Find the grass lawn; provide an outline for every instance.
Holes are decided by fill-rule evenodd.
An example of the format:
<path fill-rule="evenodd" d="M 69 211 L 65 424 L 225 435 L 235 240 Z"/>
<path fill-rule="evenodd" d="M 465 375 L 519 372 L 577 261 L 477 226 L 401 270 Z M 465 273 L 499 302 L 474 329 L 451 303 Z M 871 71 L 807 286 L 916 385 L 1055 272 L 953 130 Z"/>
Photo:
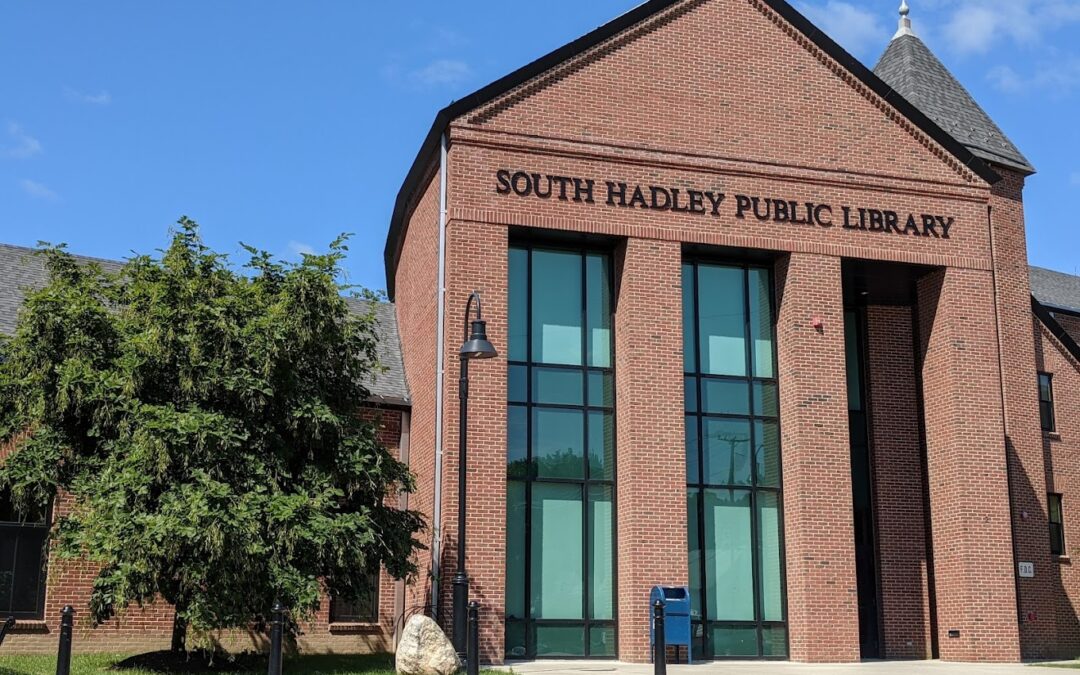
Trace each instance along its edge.
<path fill-rule="evenodd" d="M 286 659 L 283 673 L 305 673 L 329 675 L 393 675 L 393 655 L 312 655 Z M 138 669 L 114 669 L 114 665 L 127 657 L 122 655 L 75 655 L 72 662 L 72 675 L 96 675 L 104 673 L 118 673 L 124 675 L 153 675 L 161 671 Z M 5 656 L 0 653 L 0 675 L 54 675 L 56 661 L 55 656 Z M 263 675 L 267 672 L 264 665 L 261 669 L 241 672 Z M 481 671 L 492 675 L 497 671 Z"/>

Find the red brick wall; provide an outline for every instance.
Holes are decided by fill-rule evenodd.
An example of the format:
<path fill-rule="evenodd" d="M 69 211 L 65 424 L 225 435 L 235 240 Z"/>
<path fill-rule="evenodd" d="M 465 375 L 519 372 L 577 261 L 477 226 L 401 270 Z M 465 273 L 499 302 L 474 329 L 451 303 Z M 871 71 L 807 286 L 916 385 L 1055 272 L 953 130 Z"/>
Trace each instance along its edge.
<path fill-rule="evenodd" d="M 1016 611 L 1008 490 L 992 278 L 989 272 L 955 269 L 927 273 L 918 283 L 920 343 L 923 355 L 922 376 L 926 425 L 927 465 L 931 512 L 940 655 L 946 661 L 1017 661 L 1020 656 Z M 952 630 L 959 631 L 959 637 L 948 637 Z"/>
<path fill-rule="evenodd" d="M 136 653 L 170 648 L 173 613 L 171 605 L 159 601 L 141 608 L 133 607 L 120 613 L 118 617 L 96 628 L 91 625 L 87 605 L 98 567 L 89 562 L 62 560 L 51 554 L 49 558 L 44 621 L 19 621 L 14 632 L 4 640 L 4 653 L 56 653 L 60 612 L 66 604 L 76 608 L 76 628 L 72 649 L 79 652 Z M 302 626 L 297 646 L 304 652 L 359 652 L 384 651 L 392 648 L 395 612 L 394 603 L 394 580 L 384 572 L 380 576 L 378 624 L 329 624 L 329 598 L 324 598 L 312 621 Z M 401 433 L 401 412 L 393 409 L 363 411 L 366 418 L 379 419 L 379 440 L 394 453 L 398 452 Z M 209 640 L 228 649 L 257 649 L 265 646 L 264 635 L 246 631 L 231 631 L 209 636 Z M 71 500 L 65 496 L 54 508 L 55 515 L 60 515 L 71 508 Z M 188 643 L 196 647 L 199 638 L 193 634 Z"/>
<path fill-rule="evenodd" d="M 778 306 L 777 338 L 781 416 L 788 613 L 791 659 L 808 662 L 846 662 L 859 660 L 858 616 L 844 337 L 844 312 L 839 259 L 807 254 L 792 254 L 777 264 L 776 279 Z M 819 317 L 824 325 L 819 331 L 811 325 Z"/>
<path fill-rule="evenodd" d="M 923 473 L 918 400 L 914 353 L 915 342 L 911 307 L 872 306 L 867 309 L 868 383 L 873 478 L 879 577 L 885 657 L 891 659 L 928 659 L 932 654 L 930 587 L 930 568 L 926 546 Z"/>
<path fill-rule="evenodd" d="M 618 599 L 617 604 L 619 657 L 624 661 L 648 662 L 649 625 L 647 608 L 650 590 L 655 585 L 684 586 L 688 584 L 686 473 L 684 434 L 681 261 L 681 249 L 678 243 L 631 239 L 622 246 L 617 259 L 618 280 L 615 319 L 615 372 L 616 382 Z"/>
<path fill-rule="evenodd" d="M 1065 532 L 1065 555 L 1052 561 L 1046 572 L 1052 581 L 1052 595 L 1039 621 L 1051 621 L 1056 627 L 1056 658 L 1076 658 L 1080 654 L 1080 570 L 1075 565 L 1080 562 L 1080 413 L 1080 364 L 1037 319 L 1035 325 L 1036 362 L 1039 371 L 1053 374 L 1056 417 L 1056 432 L 1043 434 L 1043 448 L 1046 459 L 1046 487 L 1048 492 L 1062 494 Z"/>

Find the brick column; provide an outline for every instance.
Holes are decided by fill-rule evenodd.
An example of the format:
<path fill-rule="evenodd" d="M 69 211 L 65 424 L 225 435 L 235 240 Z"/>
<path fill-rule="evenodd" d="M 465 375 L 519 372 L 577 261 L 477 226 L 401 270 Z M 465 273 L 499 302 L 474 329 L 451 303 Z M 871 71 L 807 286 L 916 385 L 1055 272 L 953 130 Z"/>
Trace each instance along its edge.
<path fill-rule="evenodd" d="M 777 327 L 781 413 L 788 614 L 792 660 L 807 662 L 851 662 L 860 660 L 845 357 L 844 322 L 840 259 L 823 255 L 793 254 L 777 263 L 778 323 Z M 812 327 L 812 319 L 819 316 L 824 323 L 820 330 Z"/>
<path fill-rule="evenodd" d="M 918 282 L 919 326 L 923 356 L 922 375 L 926 427 L 927 461 L 940 655 L 944 661 L 1016 661 L 1020 658 L 1009 507 L 1009 499 L 992 275 L 987 271 L 950 268 L 929 273 Z"/>
<path fill-rule="evenodd" d="M 489 339 L 499 351 L 499 357 L 470 364 L 466 568 L 470 578 L 470 599 L 481 603 L 480 652 L 483 663 L 502 663 L 504 656 L 504 618 L 505 602 L 507 385 L 508 243 L 506 228 L 498 225 L 452 222 L 448 230 L 445 360 L 443 512 L 442 590 L 447 632 L 452 631 L 452 579 L 456 571 L 459 390 L 460 364 L 458 353 L 463 340 L 464 311 L 469 294 L 475 289 L 481 292 Z"/>
<path fill-rule="evenodd" d="M 914 350 L 915 344 L 911 307 L 870 306 L 867 310 L 867 337 L 869 346 L 868 386 L 873 469 L 877 543 L 879 552 L 879 573 L 885 655 L 888 659 L 929 659 L 932 653 L 931 612 L 929 589 L 930 569 L 926 545 L 922 456 Z"/>
<path fill-rule="evenodd" d="M 652 585 L 687 585 L 688 579 L 686 480 L 684 437 L 681 282 L 681 244 L 630 238 L 623 247 L 617 261 L 617 302 L 615 316 L 616 361 L 618 582 L 619 659 L 641 663 L 648 660 L 649 629 L 648 598 Z"/>

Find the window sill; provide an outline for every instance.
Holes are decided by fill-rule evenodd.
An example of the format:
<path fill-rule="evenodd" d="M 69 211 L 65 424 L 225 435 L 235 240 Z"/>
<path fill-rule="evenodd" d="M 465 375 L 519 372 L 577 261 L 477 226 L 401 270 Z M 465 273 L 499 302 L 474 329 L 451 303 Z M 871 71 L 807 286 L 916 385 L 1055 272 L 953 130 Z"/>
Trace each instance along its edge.
<path fill-rule="evenodd" d="M 1061 555 L 1057 557 L 1057 561 L 1061 564 L 1071 565 L 1071 557 L 1068 555 Z"/>
<path fill-rule="evenodd" d="M 382 632 L 383 628 L 378 622 L 333 622 L 329 624 L 329 631 L 332 633 L 355 633 L 353 634 Z"/>
<path fill-rule="evenodd" d="M 1044 431 L 1043 434 L 1044 438 L 1053 441 L 1061 441 L 1063 436 L 1058 432 L 1048 432 Z"/>
<path fill-rule="evenodd" d="M 16 624 L 12 630 L 12 633 L 45 633 L 50 631 L 46 620 L 20 620 L 16 619 Z"/>

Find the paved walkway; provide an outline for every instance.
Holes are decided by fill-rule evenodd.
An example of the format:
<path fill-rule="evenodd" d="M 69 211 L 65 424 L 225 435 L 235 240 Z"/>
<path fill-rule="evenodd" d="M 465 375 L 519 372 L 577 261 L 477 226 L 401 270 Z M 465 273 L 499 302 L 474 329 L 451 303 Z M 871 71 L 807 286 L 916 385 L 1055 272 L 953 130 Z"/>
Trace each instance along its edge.
<path fill-rule="evenodd" d="M 668 675 L 763 675 L 767 674 L 788 675 L 826 675 L 831 673 L 858 675 L 999 675 L 1021 674 L 1034 675 L 1038 673 L 1063 675 L 1071 671 L 1035 665 L 960 664 L 934 661 L 917 661 L 913 662 L 885 662 L 837 665 L 811 665 L 771 662 L 721 662 L 696 665 L 668 665 Z M 652 675 L 654 666 L 648 664 L 625 664 L 612 662 L 556 661 L 509 663 L 504 667 L 516 674 L 559 675 Z"/>

